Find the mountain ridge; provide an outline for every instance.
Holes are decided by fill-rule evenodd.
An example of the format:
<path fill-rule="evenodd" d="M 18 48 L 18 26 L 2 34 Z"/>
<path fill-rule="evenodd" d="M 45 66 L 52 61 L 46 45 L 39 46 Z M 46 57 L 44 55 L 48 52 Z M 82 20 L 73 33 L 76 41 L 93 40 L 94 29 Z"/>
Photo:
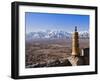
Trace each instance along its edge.
<path fill-rule="evenodd" d="M 37 39 L 61 39 L 65 38 L 69 39 L 72 38 L 72 32 L 60 31 L 40 31 L 38 32 L 31 32 L 26 34 L 26 40 Z M 89 32 L 87 31 L 83 31 L 79 32 L 79 38 L 85 38 L 85 39 L 89 38 Z"/>

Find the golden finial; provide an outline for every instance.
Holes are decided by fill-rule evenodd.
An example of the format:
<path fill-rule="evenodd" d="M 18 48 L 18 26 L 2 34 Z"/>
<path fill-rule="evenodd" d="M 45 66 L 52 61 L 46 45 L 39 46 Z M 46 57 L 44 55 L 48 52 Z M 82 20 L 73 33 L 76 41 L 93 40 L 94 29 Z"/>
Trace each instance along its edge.
<path fill-rule="evenodd" d="M 75 32 L 77 32 L 77 26 L 75 26 Z"/>

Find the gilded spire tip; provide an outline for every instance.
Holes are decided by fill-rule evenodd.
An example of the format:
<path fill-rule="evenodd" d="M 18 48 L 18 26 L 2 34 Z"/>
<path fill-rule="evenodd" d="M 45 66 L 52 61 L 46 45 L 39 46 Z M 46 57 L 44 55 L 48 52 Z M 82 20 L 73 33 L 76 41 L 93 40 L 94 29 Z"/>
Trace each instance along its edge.
<path fill-rule="evenodd" d="M 75 32 L 77 32 L 77 26 L 75 26 Z"/>

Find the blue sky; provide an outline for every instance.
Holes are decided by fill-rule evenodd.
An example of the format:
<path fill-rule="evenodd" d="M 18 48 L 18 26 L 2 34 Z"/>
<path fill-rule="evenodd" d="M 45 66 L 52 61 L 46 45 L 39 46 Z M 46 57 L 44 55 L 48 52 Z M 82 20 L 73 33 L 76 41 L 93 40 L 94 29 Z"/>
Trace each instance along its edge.
<path fill-rule="evenodd" d="M 78 27 L 78 31 L 88 31 L 89 29 L 89 16 L 87 15 L 81 15 L 67 14 L 60 14 L 46 13 L 39 13 L 29 12 L 25 12 L 25 19 L 26 29 L 26 33 L 32 32 L 43 31 L 49 30 L 54 31 L 63 31 L 72 32 L 74 31 L 74 27 L 76 26 Z"/>

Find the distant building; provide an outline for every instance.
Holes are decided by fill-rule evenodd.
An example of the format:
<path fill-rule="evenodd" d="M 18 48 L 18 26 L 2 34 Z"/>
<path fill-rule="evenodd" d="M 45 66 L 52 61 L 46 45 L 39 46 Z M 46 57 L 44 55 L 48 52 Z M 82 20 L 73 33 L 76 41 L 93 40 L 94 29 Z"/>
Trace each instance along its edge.
<path fill-rule="evenodd" d="M 85 49 L 81 49 L 81 55 L 79 56 L 89 56 L 89 48 L 83 48 Z"/>

